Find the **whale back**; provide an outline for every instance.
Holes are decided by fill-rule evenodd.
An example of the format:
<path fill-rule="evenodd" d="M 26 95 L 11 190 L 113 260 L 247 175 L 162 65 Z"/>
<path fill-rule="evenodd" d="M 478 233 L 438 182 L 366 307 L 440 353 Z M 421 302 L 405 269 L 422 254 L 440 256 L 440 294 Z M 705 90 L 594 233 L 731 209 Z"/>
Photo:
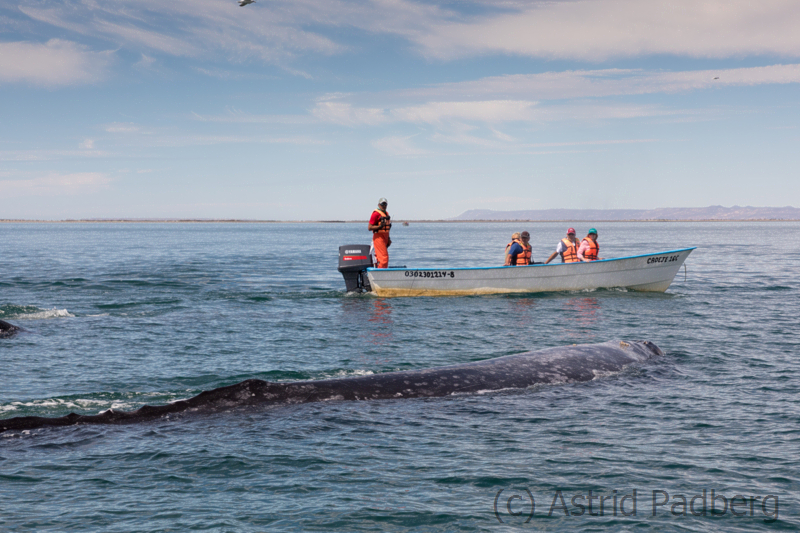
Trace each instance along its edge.
<path fill-rule="evenodd" d="M 131 412 L 111 410 L 95 415 L 79 415 L 74 413 L 58 418 L 22 417 L 0 420 L 0 431 L 32 429 L 47 426 L 61 426 L 77 424 L 116 424 L 149 420 L 180 412 L 205 410 L 212 411 L 240 406 L 263 404 L 291 404 L 311 402 L 345 400 L 370 400 L 444 396 L 530 387 L 534 385 L 580 382 L 623 370 L 628 365 L 643 362 L 654 356 L 664 355 L 658 347 L 648 341 L 610 341 L 603 343 L 551 348 L 480 361 L 432 368 L 325 380 L 276 383 L 252 379 L 237 384 L 206 391 L 192 398 L 160 406 L 146 406 Z"/>
<path fill-rule="evenodd" d="M 325 380 L 271 384 L 265 383 L 255 394 L 268 400 L 292 403 L 334 400 L 364 400 L 444 396 L 455 394 L 530 387 L 534 385 L 588 381 L 610 373 L 618 372 L 628 365 L 642 362 L 663 352 L 651 343 L 638 341 L 632 342 L 610 341 L 605 343 L 551 348 L 476 362 L 425 369 Z"/>
<path fill-rule="evenodd" d="M 7 338 L 12 336 L 22 329 L 19 327 L 2 320 L 0 320 L 0 338 Z"/>

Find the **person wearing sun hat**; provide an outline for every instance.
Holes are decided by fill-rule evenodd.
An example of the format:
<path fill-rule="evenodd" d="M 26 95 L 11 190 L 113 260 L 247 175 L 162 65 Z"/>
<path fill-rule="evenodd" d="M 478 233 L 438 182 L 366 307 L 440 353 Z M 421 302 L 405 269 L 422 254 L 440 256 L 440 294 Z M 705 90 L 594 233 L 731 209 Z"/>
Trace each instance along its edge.
<path fill-rule="evenodd" d="M 578 259 L 585 262 L 604 259 L 598 255 L 600 247 L 597 241 L 598 235 L 596 228 L 591 228 L 588 233 L 586 238 L 583 239 L 578 250 Z"/>
<path fill-rule="evenodd" d="M 562 263 L 566 263 L 579 262 L 577 250 L 580 243 L 579 243 L 576 237 L 576 232 L 574 228 L 570 227 L 567 231 L 567 237 L 559 241 L 556 250 L 545 262 L 546 265 L 551 262 L 557 255 L 561 255 Z"/>
<path fill-rule="evenodd" d="M 387 268 L 389 263 L 388 248 L 391 244 L 391 240 L 389 234 L 391 227 L 391 218 L 386 209 L 389 202 L 384 198 L 380 198 L 378 202 L 378 208 L 373 211 L 368 224 L 368 229 L 373 232 L 373 247 L 375 255 L 377 268 Z"/>

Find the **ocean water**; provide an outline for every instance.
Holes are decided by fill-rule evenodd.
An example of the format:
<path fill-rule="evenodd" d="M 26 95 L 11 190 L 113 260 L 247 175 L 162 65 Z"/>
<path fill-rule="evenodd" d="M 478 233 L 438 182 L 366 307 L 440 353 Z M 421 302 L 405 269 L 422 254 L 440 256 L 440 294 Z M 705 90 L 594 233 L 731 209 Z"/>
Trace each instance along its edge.
<path fill-rule="evenodd" d="M 611 290 L 529 295 L 385 299 L 347 295 L 336 267 L 338 245 L 369 242 L 367 224 L 0 224 L 0 318 L 28 330 L 0 343 L 0 418 L 81 414 L 167 403 L 249 378 L 277 381 L 332 378 L 463 363 L 544 348 L 617 339 L 648 339 L 666 351 L 666 356 L 584 383 L 438 398 L 240 408 L 213 414 L 186 414 L 139 424 L 50 428 L 0 434 L 0 531 L 618 531 L 797 531 L 800 527 L 800 360 L 798 356 L 800 223 L 597 223 L 604 258 L 697 245 L 666 294 Z M 484 266 L 498 264 L 512 231 L 530 230 L 535 260 L 545 260 L 562 236 L 567 224 L 414 224 L 394 227 L 390 264 L 414 266 Z"/>

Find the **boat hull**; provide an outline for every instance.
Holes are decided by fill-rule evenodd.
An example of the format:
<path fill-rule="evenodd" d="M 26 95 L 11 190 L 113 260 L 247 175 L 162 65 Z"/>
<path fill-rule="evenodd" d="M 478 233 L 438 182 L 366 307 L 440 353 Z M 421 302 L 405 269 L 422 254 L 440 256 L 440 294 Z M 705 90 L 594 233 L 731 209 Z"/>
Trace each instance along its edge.
<path fill-rule="evenodd" d="M 396 268 L 382 269 L 368 268 L 367 273 L 372 292 L 380 296 L 389 297 L 412 296 L 439 296 L 570 291 L 589 290 L 603 288 L 625 288 L 639 291 L 662 292 L 667 290 L 681 266 L 694 248 L 686 248 L 636 256 L 566 264 L 487 267 L 483 268 L 421 269 Z"/>

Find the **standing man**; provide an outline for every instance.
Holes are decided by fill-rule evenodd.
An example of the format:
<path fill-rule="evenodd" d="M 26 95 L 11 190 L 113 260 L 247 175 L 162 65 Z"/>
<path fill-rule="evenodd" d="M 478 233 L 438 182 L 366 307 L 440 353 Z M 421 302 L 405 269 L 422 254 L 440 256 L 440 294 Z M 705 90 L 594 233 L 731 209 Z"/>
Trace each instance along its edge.
<path fill-rule="evenodd" d="M 388 252 L 388 248 L 391 244 L 391 240 L 389 234 L 391 227 L 391 219 L 386 209 L 389 202 L 384 198 L 380 198 L 378 204 L 378 208 L 374 210 L 369 220 L 368 229 L 373 232 L 373 246 L 377 263 L 377 268 L 387 268 L 389 260 Z"/>
<path fill-rule="evenodd" d="M 598 236 L 596 228 L 591 228 L 588 233 L 587 237 L 583 239 L 578 250 L 578 260 L 587 262 L 604 259 L 599 256 L 599 244 L 597 241 Z"/>
<path fill-rule="evenodd" d="M 568 228 L 567 237 L 558 242 L 556 251 L 545 261 L 545 264 L 550 263 L 557 255 L 561 254 L 562 263 L 567 263 L 578 262 L 578 249 L 579 243 L 576 237 L 576 232 L 574 228 Z"/>

